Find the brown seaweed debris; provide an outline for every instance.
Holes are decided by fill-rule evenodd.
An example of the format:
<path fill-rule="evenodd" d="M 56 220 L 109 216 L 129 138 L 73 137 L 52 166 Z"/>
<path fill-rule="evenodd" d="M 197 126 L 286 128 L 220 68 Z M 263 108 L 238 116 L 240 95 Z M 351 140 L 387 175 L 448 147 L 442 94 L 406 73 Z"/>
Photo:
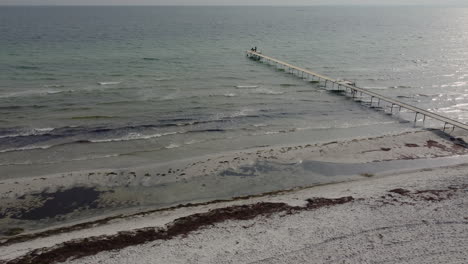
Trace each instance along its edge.
<path fill-rule="evenodd" d="M 383 148 L 378 149 L 363 151 L 360 153 L 364 153 L 375 152 L 383 151 L 387 152 L 391 150 L 391 148 L 387 148 L 381 147 Z"/>
<path fill-rule="evenodd" d="M 428 140 L 426 146 L 426 147 L 430 148 L 434 148 L 432 147 L 438 148 L 445 151 L 448 151 L 447 147 L 444 145 L 439 143 L 439 142 L 432 140 Z"/>
<path fill-rule="evenodd" d="M 389 192 L 396 193 L 402 195 L 406 195 L 404 194 L 410 193 L 410 191 L 405 189 L 399 188 L 395 189 L 389 190 Z"/>
<path fill-rule="evenodd" d="M 459 189 L 457 188 L 452 188 L 441 190 L 430 190 L 410 191 L 405 189 L 399 188 L 397 189 L 389 190 L 390 193 L 395 193 L 400 195 L 406 197 L 410 198 L 415 201 L 424 201 L 437 202 L 445 200 L 450 198 L 455 192 L 459 191 Z M 396 203 L 399 199 L 393 198 L 393 199 Z M 394 196 L 388 195 L 389 197 L 393 197 Z"/>
<path fill-rule="evenodd" d="M 438 148 L 444 151 L 450 152 L 454 154 L 465 154 L 467 150 L 468 147 L 466 143 L 463 141 L 458 140 L 451 146 L 450 147 L 442 144 L 436 141 L 432 140 L 428 140 L 426 144 L 426 147 L 431 148 L 436 147 L 434 148 Z"/>
<path fill-rule="evenodd" d="M 106 224 L 112 220 L 121 219 L 138 216 L 142 216 L 158 212 L 170 211 L 182 208 L 187 208 L 234 201 L 245 200 L 273 195 L 285 194 L 294 191 L 320 186 L 330 185 L 332 183 L 326 183 L 324 184 L 318 184 L 311 186 L 297 187 L 284 190 L 280 190 L 262 193 L 243 196 L 233 197 L 230 199 L 218 199 L 205 202 L 180 204 L 170 207 L 162 208 L 140 212 L 128 215 L 119 214 L 119 215 L 112 216 L 97 220 L 64 227 L 56 228 L 41 232 L 21 235 L 19 235 L 12 237 L 0 242 L 0 246 L 5 246 L 30 240 L 54 235 L 62 233 L 66 233 Z"/>
<path fill-rule="evenodd" d="M 287 214 L 291 214 L 307 210 L 311 210 L 323 207 L 347 203 L 353 201 L 353 197 L 348 196 L 334 199 L 322 198 L 316 198 L 308 199 L 306 207 L 292 206 L 285 203 L 274 203 L 264 202 L 248 205 L 242 205 L 216 209 L 210 211 L 205 213 L 200 213 L 180 218 L 167 225 L 166 228 L 145 228 L 127 232 L 119 232 L 118 234 L 110 236 L 102 236 L 69 241 L 47 249 L 36 249 L 21 257 L 7 262 L 9 264 L 49 264 L 61 262 L 71 259 L 77 259 L 93 255 L 105 251 L 116 250 L 157 240 L 168 240 L 179 236 L 183 237 L 194 231 L 198 230 L 223 222 L 230 220 L 249 220 L 261 216 L 267 217 L 282 212 Z"/>

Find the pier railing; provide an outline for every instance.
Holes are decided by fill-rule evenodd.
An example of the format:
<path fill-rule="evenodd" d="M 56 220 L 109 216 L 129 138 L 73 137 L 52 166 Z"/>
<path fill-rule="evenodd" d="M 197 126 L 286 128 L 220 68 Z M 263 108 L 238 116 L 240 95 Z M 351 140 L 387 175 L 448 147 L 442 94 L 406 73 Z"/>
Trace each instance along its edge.
<path fill-rule="evenodd" d="M 463 123 L 438 114 L 410 105 L 388 97 L 376 93 L 363 88 L 358 87 L 353 84 L 346 81 L 333 79 L 308 70 L 273 58 L 254 51 L 247 51 L 247 56 L 256 60 L 262 60 L 272 64 L 286 68 L 292 73 L 302 77 L 312 78 L 316 78 L 319 83 L 323 83 L 326 88 L 331 86 L 332 89 L 336 89 L 340 91 L 342 90 L 348 93 L 349 92 L 353 98 L 359 93 L 361 97 L 363 94 L 370 97 L 370 106 L 373 107 L 374 100 L 378 107 L 380 107 L 381 101 L 385 102 L 391 105 L 391 112 L 392 114 L 395 107 L 399 112 L 403 108 L 411 111 L 415 113 L 414 123 L 417 122 L 418 115 L 422 115 L 424 124 L 426 117 L 428 117 L 441 122 L 444 124 L 443 130 L 452 127 L 452 132 L 455 128 L 459 128 L 468 131 L 468 125 Z"/>

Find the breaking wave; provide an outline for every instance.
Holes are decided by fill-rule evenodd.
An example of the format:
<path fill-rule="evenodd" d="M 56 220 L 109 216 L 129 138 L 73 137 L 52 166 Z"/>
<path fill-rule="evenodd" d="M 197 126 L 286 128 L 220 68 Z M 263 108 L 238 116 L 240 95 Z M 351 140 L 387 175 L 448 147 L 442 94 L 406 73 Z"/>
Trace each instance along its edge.
<path fill-rule="evenodd" d="M 10 133 L 12 132 L 2 135 L 0 133 L 0 138 L 6 138 L 23 137 L 41 135 L 43 135 L 54 130 L 56 128 L 32 128 L 32 129 L 20 132 L 14 133 Z"/>
<path fill-rule="evenodd" d="M 169 132 L 167 133 L 147 135 L 146 135 L 138 133 L 130 133 L 127 135 L 119 138 L 103 139 L 89 140 L 89 142 L 94 143 L 116 142 L 125 141 L 138 140 L 142 140 L 154 138 L 157 138 L 165 136 L 174 135 L 179 133 L 181 132 Z"/>

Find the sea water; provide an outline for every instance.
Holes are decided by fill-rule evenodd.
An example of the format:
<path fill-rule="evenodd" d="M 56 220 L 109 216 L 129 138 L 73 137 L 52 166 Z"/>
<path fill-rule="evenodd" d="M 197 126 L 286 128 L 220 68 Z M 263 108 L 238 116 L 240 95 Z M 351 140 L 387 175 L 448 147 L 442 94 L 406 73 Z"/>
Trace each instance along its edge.
<path fill-rule="evenodd" d="M 255 46 L 265 54 L 334 78 L 356 81 L 359 86 L 463 122 L 468 122 L 468 9 L 461 8 L 425 7 L 0 7 L 0 179 L 7 179 L 103 168 L 128 168 L 250 148 L 306 142 L 316 143 L 331 140 L 396 133 L 413 129 L 411 125 L 403 121 L 415 118 L 409 113 L 391 116 L 375 110 L 270 66 L 247 59 L 244 51 Z"/>
<path fill-rule="evenodd" d="M 290 133 L 292 138 L 297 130 L 342 130 L 345 137 L 347 127 L 361 127 L 364 134 L 384 124 L 383 130 L 399 130 L 408 125 L 389 125 L 400 121 L 369 109 L 287 74 L 246 59 L 244 51 L 254 46 L 266 54 L 335 78 L 354 80 L 360 86 L 464 122 L 468 121 L 468 49 L 465 44 L 468 39 L 468 8 L 392 7 L 1 7 L 0 12 L 0 160 L 1 178 L 25 176 L 33 174 L 103 166 L 127 166 L 163 160 L 168 149 L 170 159 L 226 150 L 253 147 L 252 142 L 239 146 L 225 146 L 231 138 L 257 138 L 278 133 Z M 320 141 L 324 137 L 319 133 L 315 138 L 313 134 L 304 141 Z M 198 150 L 197 145 L 208 141 L 210 145 Z M 141 160 L 132 154 L 145 152 Z M 117 158 L 124 156 L 134 159 Z"/>

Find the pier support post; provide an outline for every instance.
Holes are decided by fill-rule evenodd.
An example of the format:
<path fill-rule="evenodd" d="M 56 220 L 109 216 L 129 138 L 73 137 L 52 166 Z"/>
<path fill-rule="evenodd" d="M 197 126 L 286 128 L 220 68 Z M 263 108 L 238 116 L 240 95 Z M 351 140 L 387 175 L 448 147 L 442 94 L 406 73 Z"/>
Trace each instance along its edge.
<path fill-rule="evenodd" d="M 451 127 L 452 133 L 456 127 L 468 131 L 468 125 L 452 119 L 444 117 L 426 110 L 400 102 L 367 90 L 367 89 L 357 87 L 355 83 L 349 85 L 344 83 L 342 84 L 337 80 L 328 78 L 310 71 L 266 56 L 252 51 L 247 51 L 247 56 L 253 60 L 274 65 L 282 71 L 286 71 L 299 77 L 310 79 L 316 81 L 321 88 L 321 82 L 324 81 L 324 86 L 327 91 L 328 89 L 328 82 L 332 82 L 332 90 L 338 89 L 338 91 L 341 91 L 343 85 L 345 87 L 344 92 L 344 96 L 351 96 L 355 102 L 359 92 L 361 97 L 363 94 L 370 97 L 370 102 L 365 103 L 370 103 L 370 107 L 373 107 L 373 98 L 378 98 L 377 107 L 385 112 L 389 104 L 391 104 L 391 115 L 393 115 L 393 109 L 395 105 L 399 107 L 397 111 L 402 111 L 403 107 L 409 112 L 415 112 L 414 122 L 416 126 L 419 114 L 423 115 L 422 121 L 424 126 L 427 116 L 444 123 L 443 130 L 445 133 Z M 359 98 L 360 103 L 364 101 Z M 381 107 L 381 101 L 384 102 Z"/>

